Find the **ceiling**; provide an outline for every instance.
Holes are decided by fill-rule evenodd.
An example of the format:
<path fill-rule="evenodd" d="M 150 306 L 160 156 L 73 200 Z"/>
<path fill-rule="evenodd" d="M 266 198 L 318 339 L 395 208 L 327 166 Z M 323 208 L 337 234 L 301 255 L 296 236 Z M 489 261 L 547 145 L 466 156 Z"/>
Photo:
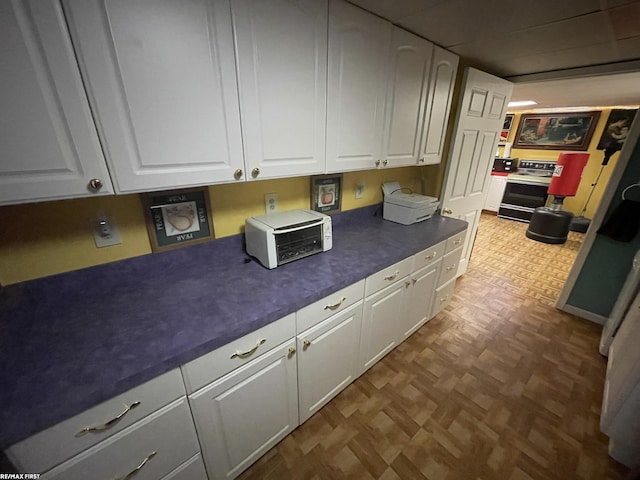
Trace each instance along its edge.
<path fill-rule="evenodd" d="M 640 0 L 468 0 L 349 0 L 354 4 L 459 55 L 464 65 L 472 66 L 515 82 L 512 100 L 535 100 L 539 107 L 615 106 L 640 104 Z"/>

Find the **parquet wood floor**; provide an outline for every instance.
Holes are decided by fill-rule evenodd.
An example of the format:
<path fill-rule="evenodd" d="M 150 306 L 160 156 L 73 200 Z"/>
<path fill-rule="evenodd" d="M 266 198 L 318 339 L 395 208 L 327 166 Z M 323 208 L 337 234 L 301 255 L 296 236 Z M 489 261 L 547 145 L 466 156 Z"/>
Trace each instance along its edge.
<path fill-rule="evenodd" d="M 623 479 L 627 470 L 607 455 L 607 438 L 598 430 L 606 361 L 597 351 L 601 327 L 552 308 L 580 246 L 582 234 L 572 233 L 565 245 L 547 245 L 525 238 L 526 225 L 483 214 L 468 272 L 458 280 L 456 293 L 450 305 L 265 455 L 240 477 L 244 479 L 344 479 L 514 480 Z"/>

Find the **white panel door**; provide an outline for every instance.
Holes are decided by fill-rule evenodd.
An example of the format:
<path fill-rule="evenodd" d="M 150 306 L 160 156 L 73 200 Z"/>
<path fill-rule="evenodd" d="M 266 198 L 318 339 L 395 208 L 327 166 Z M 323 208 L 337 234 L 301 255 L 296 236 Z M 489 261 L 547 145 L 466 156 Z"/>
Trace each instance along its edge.
<path fill-rule="evenodd" d="M 228 0 L 192 0 L 177 2 L 170 0 L 91 0 L 83 1 L 63 0 L 70 27 L 105 151 L 118 192 L 133 192 L 234 181 L 242 178 L 243 161 L 230 8 Z"/>
<path fill-rule="evenodd" d="M 425 117 L 419 164 L 424 165 L 437 164 L 441 162 L 450 111 L 458 67 L 459 57 L 452 53 L 437 46 L 433 47 L 433 58 L 431 64 L 430 82 Z"/>
<path fill-rule="evenodd" d="M 428 266 L 412 274 L 410 279 L 406 281 L 405 285 L 407 290 L 406 312 L 401 318 L 403 325 L 403 339 L 409 336 L 427 321 L 431 318 L 432 304 L 439 272 L 442 262 L 438 262 L 437 264 Z"/>
<path fill-rule="evenodd" d="M 319 173 L 324 172 L 325 160 L 326 87 L 327 54 L 327 17 L 328 9 L 326 0 L 302 0 L 295 2 L 284 0 L 239 0 L 232 3 L 238 59 L 238 75 L 245 160 L 248 180 Z"/>
<path fill-rule="evenodd" d="M 394 26 L 393 30 L 389 64 L 389 75 L 385 111 L 385 120 L 382 161 L 383 166 L 395 167 L 399 166 L 416 165 L 418 159 L 427 95 L 428 95 L 430 66 L 433 47 L 432 43 Z"/>
<path fill-rule="evenodd" d="M 303 423 L 347 386 L 357 378 L 358 349 L 362 317 L 362 300 L 342 312 L 335 315 L 316 326 L 304 332 L 297 337 L 298 359 L 298 375 L 300 422 Z"/>
<path fill-rule="evenodd" d="M 376 363 L 400 343 L 402 339 L 402 324 L 397 320 L 405 314 L 405 284 L 403 280 L 365 299 L 363 314 L 360 348 L 360 373 L 364 372 Z"/>
<path fill-rule="evenodd" d="M 384 125 L 384 108 L 386 92 L 387 63 L 391 34 L 391 24 L 367 12 L 340 0 L 331 0 L 329 12 L 329 38 L 326 167 L 328 172 L 334 172 L 375 168 L 381 161 L 382 136 Z"/>
<path fill-rule="evenodd" d="M 234 478 L 298 426 L 297 373 L 295 351 L 295 341 L 291 340 L 277 347 L 238 369 L 196 392 L 189 397 L 205 464 L 211 479 Z"/>
<path fill-rule="evenodd" d="M 111 184 L 60 5 L 54 0 L 12 1 L 6 0 L 0 6 L 0 116 L 0 204 L 17 203 L 114 193 Z M 102 187 L 94 189 L 89 185 L 92 179 L 100 180 Z"/>
<path fill-rule="evenodd" d="M 465 73 L 462 97 L 459 103 L 453 140 L 450 150 L 442 198 L 442 213 L 467 221 L 469 225 L 461 258 L 456 276 L 465 274 L 475 238 L 481 211 L 485 203 L 489 182 L 491 167 L 507 107 L 513 86 L 510 82 L 472 68 L 466 68 Z"/>

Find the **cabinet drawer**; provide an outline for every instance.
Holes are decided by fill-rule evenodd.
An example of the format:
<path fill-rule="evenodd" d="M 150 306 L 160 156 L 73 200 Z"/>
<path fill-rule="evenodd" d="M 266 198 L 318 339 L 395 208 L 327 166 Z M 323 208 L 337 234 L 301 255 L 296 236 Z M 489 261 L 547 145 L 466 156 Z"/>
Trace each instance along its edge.
<path fill-rule="evenodd" d="M 414 256 L 414 261 L 413 270 L 415 271 L 421 268 L 431 264 L 442 258 L 445 252 L 446 245 L 446 241 L 444 241 L 432 247 L 430 247 L 415 255 Z"/>
<path fill-rule="evenodd" d="M 448 253 L 459 247 L 463 245 L 466 235 L 466 230 L 458 234 L 453 236 L 446 240 L 446 244 L 445 253 Z"/>
<path fill-rule="evenodd" d="M 231 342 L 186 364 L 181 367 L 185 385 L 188 393 L 191 393 L 261 355 L 274 347 L 295 336 L 295 313 L 292 313 L 245 336 Z"/>
<path fill-rule="evenodd" d="M 161 478 L 198 453 L 199 446 L 186 397 L 183 397 L 126 429 L 44 474 L 39 478 L 50 480 L 71 480 L 95 478 L 126 478 L 135 476 L 136 480 L 153 480 Z"/>
<path fill-rule="evenodd" d="M 360 281 L 322 299 L 299 310 L 296 314 L 297 333 L 302 332 L 307 329 L 312 327 L 327 318 L 345 309 L 358 301 L 363 299 L 365 280 Z"/>
<path fill-rule="evenodd" d="M 456 274 L 458 270 L 458 264 L 461 257 L 462 251 L 462 247 L 459 248 L 451 252 L 446 254 L 443 258 L 441 269 L 437 285 L 440 286 L 446 283 L 450 280 L 456 277 Z"/>
<path fill-rule="evenodd" d="M 436 289 L 435 296 L 433 302 L 433 306 L 430 318 L 432 318 L 436 315 L 447 306 L 450 302 L 452 298 L 455 289 L 456 279 L 454 278 L 447 283 L 443 285 Z"/>
<path fill-rule="evenodd" d="M 150 381 L 145 383 L 26 439 L 10 447 L 6 452 L 11 461 L 22 471 L 31 472 L 43 472 L 107 438 L 185 394 L 184 386 L 179 369 L 174 369 Z M 102 426 L 119 417 L 110 428 L 94 430 L 76 437 L 84 428 Z"/>
<path fill-rule="evenodd" d="M 200 452 L 164 477 L 160 480 L 208 480 L 208 479 L 201 455 Z"/>
<path fill-rule="evenodd" d="M 409 274 L 410 274 L 413 269 L 413 257 L 409 257 L 395 264 L 367 277 L 365 285 L 365 296 L 368 296 L 394 283 Z"/>

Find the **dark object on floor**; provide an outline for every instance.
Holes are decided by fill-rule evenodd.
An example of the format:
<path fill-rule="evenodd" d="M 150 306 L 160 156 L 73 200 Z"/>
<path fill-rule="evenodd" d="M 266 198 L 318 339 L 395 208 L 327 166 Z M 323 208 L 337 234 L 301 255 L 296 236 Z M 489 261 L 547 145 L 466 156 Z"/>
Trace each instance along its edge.
<path fill-rule="evenodd" d="M 624 199 L 615 209 L 610 216 L 599 229 L 598 233 L 606 236 L 614 240 L 622 242 L 630 242 L 637 234 L 640 227 L 640 202 L 627 199 Z"/>
<path fill-rule="evenodd" d="M 566 242 L 573 214 L 567 211 L 555 209 L 547 207 L 537 207 L 532 215 L 526 235 L 530 239 L 544 243 L 553 244 L 562 244 Z"/>
<path fill-rule="evenodd" d="M 574 232 L 585 233 L 590 225 L 591 220 L 583 216 L 578 216 L 573 218 L 570 225 L 569 230 Z"/>

